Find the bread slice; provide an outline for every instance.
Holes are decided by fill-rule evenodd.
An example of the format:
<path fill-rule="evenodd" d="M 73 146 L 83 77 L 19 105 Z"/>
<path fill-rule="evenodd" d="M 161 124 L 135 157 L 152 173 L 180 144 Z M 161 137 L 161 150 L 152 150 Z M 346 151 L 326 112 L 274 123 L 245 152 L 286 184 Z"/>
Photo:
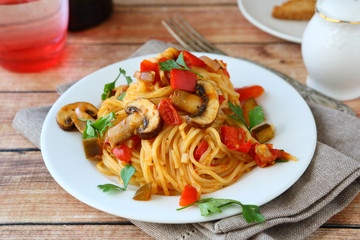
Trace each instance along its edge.
<path fill-rule="evenodd" d="M 288 0 L 288 1 L 284 3 L 280 6 L 275 6 L 273 9 L 272 16 L 279 19 L 292 20 L 310 20 L 313 15 L 314 15 L 315 11 L 315 6 L 316 0 Z"/>

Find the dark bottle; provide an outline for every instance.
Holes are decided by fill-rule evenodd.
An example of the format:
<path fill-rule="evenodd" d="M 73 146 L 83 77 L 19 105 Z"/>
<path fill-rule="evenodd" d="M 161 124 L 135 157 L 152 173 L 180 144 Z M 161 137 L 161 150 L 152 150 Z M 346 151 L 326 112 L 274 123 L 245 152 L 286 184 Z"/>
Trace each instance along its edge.
<path fill-rule="evenodd" d="M 77 31 L 89 28 L 94 26 L 100 23 L 105 20 L 112 14 L 113 4 L 112 0 L 69 0 L 69 28 L 68 26 L 69 31 Z"/>

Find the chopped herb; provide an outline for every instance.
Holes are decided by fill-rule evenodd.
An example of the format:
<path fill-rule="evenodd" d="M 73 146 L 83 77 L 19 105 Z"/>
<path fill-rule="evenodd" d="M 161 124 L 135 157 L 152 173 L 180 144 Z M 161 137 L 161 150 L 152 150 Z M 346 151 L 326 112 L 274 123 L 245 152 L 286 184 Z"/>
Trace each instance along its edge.
<path fill-rule="evenodd" d="M 124 96 L 125 98 L 126 92 L 127 91 L 125 91 L 116 99 L 121 100 L 123 100 Z"/>
<path fill-rule="evenodd" d="M 121 170 L 120 175 L 123 181 L 124 186 L 124 190 L 128 189 L 127 188 L 127 186 L 131 178 L 135 172 L 135 168 L 130 164 L 128 164 Z"/>
<path fill-rule="evenodd" d="M 288 162 L 290 160 L 284 159 L 276 159 L 275 162 L 280 163 L 284 162 Z"/>
<path fill-rule="evenodd" d="M 182 210 L 189 207 L 193 205 L 197 205 L 200 209 L 201 214 L 202 216 L 206 216 L 210 214 L 211 213 L 221 213 L 222 209 L 221 208 L 230 204 L 238 204 L 242 209 L 242 215 L 248 223 L 255 222 L 263 222 L 265 221 L 265 217 L 261 214 L 260 215 L 259 207 L 255 205 L 245 205 L 238 201 L 230 199 L 223 199 L 208 198 L 204 199 L 201 199 L 193 203 L 181 208 L 176 209 L 178 210 Z"/>
<path fill-rule="evenodd" d="M 111 127 L 114 125 L 110 122 L 117 118 L 114 112 L 111 112 L 104 117 L 100 117 L 97 121 L 91 124 L 91 126 L 95 128 L 97 130 L 101 137 L 102 137 L 104 132 L 106 131 L 107 127 Z"/>
<path fill-rule="evenodd" d="M 255 108 L 250 110 L 249 113 L 249 128 L 251 129 L 264 121 L 264 116 L 263 111 L 261 106 L 256 106 Z"/>
<path fill-rule="evenodd" d="M 188 68 L 186 64 L 183 56 L 183 52 L 181 52 L 178 57 L 176 61 L 174 60 L 168 60 L 164 62 L 159 62 L 160 67 L 161 65 L 160 69 L 164 71 L 170 71 L 171 69 L 175 69 L 186 70 L 190 71 L 196 74 L 202 78 L 203 78 L 203 76 L 195 71 L 189 68 Z"/>
<path fill-rule="evenodd" d="M 235 114 L 231 115 L 229 115 L 227 116 L 241 123 L 242 123 L 250 132 L 252 128 L 257 125 L 264 121 L 264 116 L 263 111 L 261 106 L 257 106 L 253 109 L 249 111 L 249 124 L 250 126 L 247 125 L 245 120 L 243 116 L 243 112 L 240 106 L 238 105 L 235 106 L 234 104 L 229 101 L 228 104 L 230 108 Z"/>
<path fill-rule="evenodd" d="M 133 82 L 132 78 L 130 76 L 126 76 L 126 71 L 123 69 L 119 68 L 120 73 L 123 74 L 126 80 L 128 85 Z"/>
<path fill-rule="evenodd" d="M 87 121 L 87 123 L 85 129 L 83 133 L 83 139 L 87 139 L 96 138 L 98 137 L 96 130 L 90 125 L 95 121 L 91 120 L 87 120 L 81 119 L 79 119 L 83 121 Z"/>
<path fill-rule="evenodd" d="M 135 168 L 130 164 L 128 164 L 121 170 L 120 175 L 121 176 L 124 186 L 125 187 L 116 186 L 118 185 L 110 184 L 98 185 L 97 187 L 105 192 L 116 191 L 125 191 L 131 178 L 135 172 Z"/>
<path fill-rule="evenodd" d="M 94 122 L 93 120 L 89 119 L 78 119 L 82 121 L 87 121 L 87 123 L 85 129 L 83 133 L 83 139 L 88 139 L 98 137 L 99 134 L 102 138 L 104 132 L 106 131 L 107 127 L 111 127 L 114 125 L 110 122 L 115 119 L 116 119 L 116 116 L 114 112 L 112 112 L 110 113 L 104 117 L 101 117 Z"/>
<path fill-rule="evenodd" d="M 117 80 L 118 80 L 121 75 L 124 75 L 128 84 L 128 85 L 132 82 L 132 78 L 128 76 L 126 76 L 126 71 L 124 69 L 120 68 L 119 69 L 119 73 L 115 80 L 112 82 L 104 85 L 104 91 L 101 97 L 103 101 L 111 96 L 111 91 L 115 88 L 115 84 Z"/>
<path fill-rule="evenodd" d="M 124 191 L 122 187 L 112 184 L 105 184 L 101 185 L 98 185 L 97 187 L 102 190 L 104 191 L 102 192 L 118 191 L 122 190 L 123 191 Z"/>

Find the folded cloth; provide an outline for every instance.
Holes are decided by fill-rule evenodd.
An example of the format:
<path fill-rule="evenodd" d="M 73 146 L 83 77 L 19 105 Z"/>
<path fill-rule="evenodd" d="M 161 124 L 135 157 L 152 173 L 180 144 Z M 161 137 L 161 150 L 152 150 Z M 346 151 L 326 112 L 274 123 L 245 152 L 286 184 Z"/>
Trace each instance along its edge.
<path fill-rule="evenodd" d="M 239 215 L 205 223 L 183 224 L 161 224 L 129 220 L 151 236 L 157 239 L 259 239 L 302 239 L 309 235 L 330 218 L 347 206 L 360 190 L 360 147 L 360 119 L 351 116 L 352 112 L 340 103 L 329 101 L 329 99 L 311 91 L 301 84 L 277 71 L 271 70 L 295 86 L 308 102 L 316 122 L 318 142 L 314 156 L 308 168 L 299 180 L 290 188 L 278 197 L 259 208 L 267 220 L 262 223 L 248 223 Z M 43 121 L 50 106 L 22 110 L 17 113 L 13 121 L 13 127 L 40 148 L 40 134 Z M 172 45 L 153 40 L 148 42 L 132 56 L 144 55 L 142 54 L 160 52 Z M 322 104 L 330 105 L 341 110 L 341 111 L 321 106 L 313 102 L 318 102 Z M 72 83 L 57 88 L 60 93 L 65 91 Z"/>

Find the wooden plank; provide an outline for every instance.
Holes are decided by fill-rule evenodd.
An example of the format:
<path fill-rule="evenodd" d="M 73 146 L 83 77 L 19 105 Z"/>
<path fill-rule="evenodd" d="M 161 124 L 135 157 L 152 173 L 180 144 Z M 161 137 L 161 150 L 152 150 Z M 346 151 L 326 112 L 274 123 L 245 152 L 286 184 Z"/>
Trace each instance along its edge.
<path fill-rule="evenodd" d="M 110 43 L 141 43 L 146 39 L 153 38 L 166 41 L 173 41 L 172 37 L 162 25 L 161 21 L 172 16 L 179 14 L 184 18 L 198 31 L 210 41 L 216 43 L 237 43 L 252 42 L 256 43 L 277 42 L 285 42 L 284 40 L 277 38 L 262 31 L 249 23 L 244 17 L 236 5 L 197 5 L 190 7 L 180 5 L 171 6 L 132 6 L 116 5 L 112 14 L 108 20 L 97 26 L 80 32 L 76 32 L 69 34 L 68 42 L 85 43 L 93 42 Z"/>
<path fill-rule="evenodd" d="M 51 69 L 42 72 L 27 74 L 11 73 L 5 70 L 0 72 L 0 88 L 2 92 L 26 91 L 55 91 L 56 86 L 80 79 L 93 72 L 103 67 L 118 61 L 128 58 L 141 45 L 133 45 L 129 46 L 120 44 L 86 44 L 86 46 L 75 44 L 68 44 L 65 49 L 65 53 L 60 65 Z M 271 67 L 277 67 L 277 69 L 299 80 L 304 82 L 306 77 L 299 47 L 297 44 L 267 44 L 263 45 L 255 44 L 219 44 L 218 47 L 229 53 L 234 57 L 241 57 L 253 60 Z M 107 56 L 102 58 L 98 56 Z"/>
<path fill-rule="evenodd" d="M 102 212 L 83 203 L 70 195 L 57 184 L 49 173 L 42 159 L 40 151 L 35 151 L 31 152 L 4 152 L 0 152 L 0 184 L 1 188 L 0 195 L 1 202 L 0 211 L 0 223 L 48 223 L 95 222 L 127 222 L 127 220 Z"/>
<path fill-rule="evenodd" d="M 64 223 L 85 222 L 86 223 L 128 221 L 111 215 L 104 213 L 84 204 L 67 193 L 57 184 L 48 172 L 39 151 L 32 151 L 30 152 L 5 152 L 0 152 L 0 184 L 1 189 L 0 194 L 2 201 L 0 208 L 0 223 L 27 223 L 31 222 L 40 223 Z M 360 225 L 360 220 L 358 215 L 360 207 L 360 195 L 358 195 L 347 208 L 328 221 L 329 224 L 347 224 Z"/>
<path fill-rule="evenodd" d="M 0 237 L 2 239 L 22 239 L 24 240 L 29 239 L 33 240 L 42 239 L 54 240 L 63 239 L 111 239 L 134 240 L 148 240 L 153 239 L 137 227 L 133 225 L 72 225 L 63 224 L 59 225 L 25 225 L 5 226 L 1 226 Z"/>
<path fill-rule="evenodd" d="M 106 239 L 118 239 L 131 240 L 136 239 L 147 240 L 154 239 L 134 225 L 71 225 L 63 224 L 65 225 L 27 225 L 5 226 L 1 226 L 0 238 L 5 239 L 64 239 L 64 236 L 71 236 L 71 239 L 97 239 L 97 238 Z M 360 229 L 336 229 L 320 228 L 305 239 L 310 240 L 336 240 L 340 239 L 345 240 L 349 240 L 360 239 Z M 70 238 L 65 237 L 66 239 L 70 239 Z"/>
<path fill-rule="evenodd" d="M 305 239 L 310 240 L 320 240 L 318 239 L 325 240 L 336 240 L 340 239 L 345 240 L 349 240 L 360 239 L 360 229 L 351 229 L 343 228 L 345 229 L 337 228 L 333 228 L 335 229 L 329 228 L 319 228 L 318 230 L 313 233 L 307 238 Z"/>

